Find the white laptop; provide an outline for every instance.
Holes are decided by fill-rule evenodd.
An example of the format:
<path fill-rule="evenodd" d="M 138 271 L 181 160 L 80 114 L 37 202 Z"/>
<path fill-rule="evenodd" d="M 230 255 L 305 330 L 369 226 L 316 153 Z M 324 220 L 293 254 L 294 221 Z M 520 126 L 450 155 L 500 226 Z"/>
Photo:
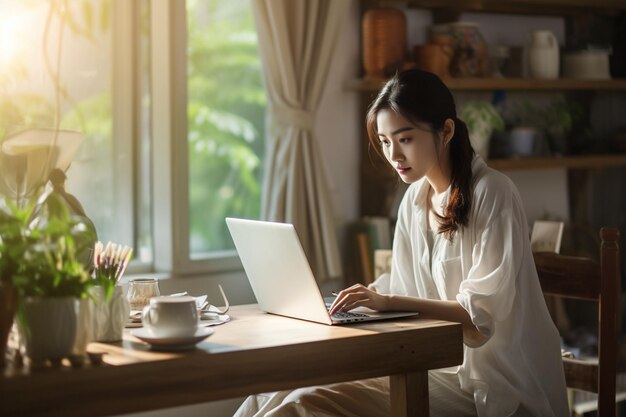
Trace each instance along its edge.
<path fill-rule="evenodd" d="M 352 311 L 331 316 L 328 311 L 329 306 L 322 297 L 293 224 L 278 223 L 230 218 L 226 218 L 226 222 L 260 308 L 265 312 L 300 319 L 331 325 L 414 316 L 419 313 L 413 312 L 378 312 L 362 307 L 357 308 Z"/>

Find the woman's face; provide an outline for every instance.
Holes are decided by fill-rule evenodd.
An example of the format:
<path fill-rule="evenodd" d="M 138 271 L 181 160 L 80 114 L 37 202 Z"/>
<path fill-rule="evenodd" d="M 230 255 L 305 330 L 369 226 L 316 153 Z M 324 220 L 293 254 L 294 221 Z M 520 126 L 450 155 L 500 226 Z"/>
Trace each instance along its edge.
<path fill-rule="evenodd" d="M 377 127 L 380 144 L 386 158 L 405 183 L 412 183 L 424 177 L 434 166 L 438 164 L 441 147 L 435 146 L 435 141 L 440 139 L 427 123 L 412 123 L 401 115 L 389 109 L 383 109 L 377 113 Z"/>

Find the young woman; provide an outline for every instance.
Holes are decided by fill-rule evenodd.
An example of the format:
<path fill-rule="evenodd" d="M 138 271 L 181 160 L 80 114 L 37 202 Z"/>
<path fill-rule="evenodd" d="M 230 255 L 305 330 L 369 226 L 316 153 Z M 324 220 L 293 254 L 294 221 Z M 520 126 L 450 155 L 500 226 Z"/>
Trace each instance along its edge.
<path fill-rule="evenodd" d="M 568 409 L 558 333 L 548 313 L 538 280 L 530 246 L 527 222 L 516 187 L 506 176 L 489 168 L 472 150 L 465 124 L 457 118 L 454 100 L 450 92 L 435 75 L 412 69 L 398 74 L 388 82 L 369 109 L 367 123 L 371 144 L 379 148 L 403 181 L 411 184 L 400 205 L 394 239 L 391 274 L 383 275 L 368 287 L 356 285 L 340 292 L 331 309 L 331 313 L 364 306 L 379 310 L 413 310 L 425 317 L 462 323 L 465 347 L 463 365 L 429 372 L 430 416 L 543 416 L 567 417 Z M 373 379 L 250 397 L 238 411 L 238 416 L 389 416 L 388 378 Z"/>

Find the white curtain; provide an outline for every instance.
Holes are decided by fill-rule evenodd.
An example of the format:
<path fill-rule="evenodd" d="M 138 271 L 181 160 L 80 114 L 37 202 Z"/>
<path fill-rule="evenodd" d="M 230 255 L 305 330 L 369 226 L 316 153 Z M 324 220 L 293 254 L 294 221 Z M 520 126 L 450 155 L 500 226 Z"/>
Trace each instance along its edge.
<path fill-rule="evenodd" d="M 265 176 L 263 186 L 262 218 L 266 220 L 294 223 L 316 278 L 320 281 L 341 276 L 341 265 L 331 204 L 313 128 L 316 113 L 324 86 L 340 28 L 349 5 L 349 0 L 253 0 L 254 10 L 266 91 L 268 99 L 268 126 L 266 140 Z"/>

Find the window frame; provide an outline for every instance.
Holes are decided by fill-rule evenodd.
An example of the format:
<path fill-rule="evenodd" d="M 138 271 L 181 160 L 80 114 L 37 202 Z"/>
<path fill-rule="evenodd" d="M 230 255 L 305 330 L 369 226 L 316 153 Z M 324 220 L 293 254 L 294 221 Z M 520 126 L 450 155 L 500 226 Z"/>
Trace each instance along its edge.
<path fill-rule="evenodd" d="M 111 26 L 112 36 L 112 142 L 114 159 L 112 174 L 114 187 L 114 216 L 118 225 L 115 232 L 117 242 L 131 242 L 137 252 L 139 243 L 138 222 L 142 214 L 138 196 L 141 189 L 140 130 L 141 117 L 140 70 L 140 24 L 141 6 L 140 2 L 121 0 L 111 0 L 112 12 Z M 128 267 L 128 275 L 154 272 L 153 262 L 143 262 L 135 257 Z"/>
<path fill-rule="evenodd" d="M 136 147 L 134 143 L 136 132 L 138 112 L 135 105 L 136 101 L 137 89 L 134 82 L 134 75 L 137 64 L 136 59 L 136 36 L 133 26 L 137 16 L 137 8 L 135 2 L 125 3 L 119 0 L 113 0 L 111 4 L 112 10 L 111 30 L 112 54 L 112 96 L 111 100 L 112 134 L 113 176 L 114 192 L 114 216 L 117 220 L 115 233 L 119 242 L 136 242 L 136 235 L 134 226 L 136 217 L 127 215 L 135 212 L 134 196 L 137 190 L 135 180 Z M 139 267 L 140 262 L 134 261 L 131 270 Z M 134 179 L 129 183 L 128 178 Z"/>
<path fill-rule="evenodd" d="M 241 271 L 243 267 L 235 250 L 229 250 L 191 255 L 189 243 L 189 176 L 187 102 L 187 28 L 186 1 L 172 0 L 151 0 L 151 40 L 152 148 L 152 203 L 153 217 L 152 221 L 154 272 L 169 272 L 173 276 L 188 276 L 236 271 Z"/>

